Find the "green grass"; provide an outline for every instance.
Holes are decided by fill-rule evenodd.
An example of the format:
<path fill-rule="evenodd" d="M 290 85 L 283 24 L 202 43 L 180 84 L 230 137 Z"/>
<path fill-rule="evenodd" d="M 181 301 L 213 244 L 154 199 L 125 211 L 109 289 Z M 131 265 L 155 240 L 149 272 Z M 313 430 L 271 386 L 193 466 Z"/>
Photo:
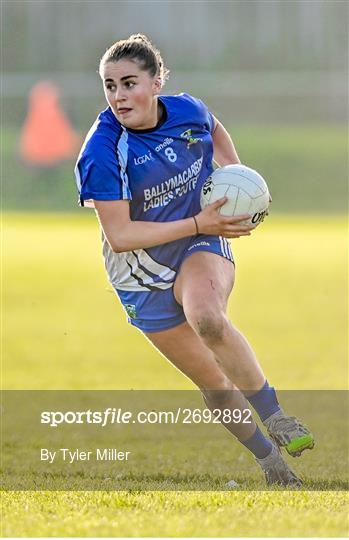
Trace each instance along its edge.
<path fill-rule="evenodd" d="M 347 499 L 345 495 L 331 492 L 313 493 L 270 492 L 232 493 L 170 493 L 166 492 L 134 493 L 86 493 L 20 492 L 7 495 L 4 501 L 4 515 L 10 517 L 4 532 L 8 536 L 75 536 L 80 537 L 107 536 L 144 537 L 159 536 L 168 537 L 177 536 L 190 537 L 201 536 L 234 537 L 260 537 L 346 537 L 348 532 L 347 515 Z"/>
<path fill-rule="evenodd" d="M 99 234 L 93 212 L 81 209 L 81 215 L 51 214 L 4 214 L 4 304 L 5 308 L 3 386 L 9 389 L 191 389 L 193 385 L 162 358 L 138 332 L 126 323 L 124 313 L 105 278 L 99 244 Z M 271 382 L 280 389 L 340 389 L 346 387 L 346 242 L 345 219 L 339 216 L 272 216 L 252 236 L 234 241 L 233 247 L 237 260 L 237 281 L 229 307 L 230 317 L 251 341 Z M 335 491 L 287 492 L 277 490 L 266 492 L 54 492 L 3 492 L 3 536 L 346 536 L 348 501 L 345 492 Z M 323 456 L 320 448 L 293 462 L 297 471 L 313 476 L 319 474 Z M 260 487 L 260 479 L 252 459 L 232 441 L 232 457 L 234 461 L 243 455 L 252 480 L 251 489 Z"/>
<path fill-rule="evenodd" d="M 4 384 L 5 388 L 38 389 L 50 388 L 79 389 L 133 388 L 184 389 L 193 388 L 192 384 L 163 360 L 139 332 L 126 323 L 125 314 L 106 279 L 101 254 L 98 228 L 93 211 L 82 209 L 79 216 L 61 214 L 43 215 L 6 214 L 4 220 L 4 274 L 6 319 L 4 325 Z M 280 389 L 337 389 L 345 387 L 346 363 L 346 240 L 345 219 L 341 217 L 285 217 L 272 215 L 252 236 L 234 241 L 233 246 L 237 261 L 236 283 L 229 307 L 230 318 L 250 339 L 270 379 Z"/>

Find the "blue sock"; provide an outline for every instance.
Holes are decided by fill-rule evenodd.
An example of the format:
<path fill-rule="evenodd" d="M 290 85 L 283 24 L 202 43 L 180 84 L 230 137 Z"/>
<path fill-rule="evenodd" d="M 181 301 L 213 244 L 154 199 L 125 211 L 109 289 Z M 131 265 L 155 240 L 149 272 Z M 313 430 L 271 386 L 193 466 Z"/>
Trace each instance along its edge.
<path fill-rule="evenodd" d="M 266 381 L 263 387 L 255 394 L 251 396 L 245 396 L 258 414 L 261 420 L 263 421 L 276 412 L 280 411 L 280 407 L 277 398 L 276 393 L 274 388 L 269 386 L 268 381 Z"/>
<path fill-rule="evenodd" d="M 271 451 L 273 446 L 271 441 L 267 438 L 264 435 L 261 431 L 258 426 L 257 426 L 255 431 L 253 435 L 248 439 L 244 441 L 240 441 L 243 445 L 251 451 L 258 459 L 262 459 L 266 457 Z"/>

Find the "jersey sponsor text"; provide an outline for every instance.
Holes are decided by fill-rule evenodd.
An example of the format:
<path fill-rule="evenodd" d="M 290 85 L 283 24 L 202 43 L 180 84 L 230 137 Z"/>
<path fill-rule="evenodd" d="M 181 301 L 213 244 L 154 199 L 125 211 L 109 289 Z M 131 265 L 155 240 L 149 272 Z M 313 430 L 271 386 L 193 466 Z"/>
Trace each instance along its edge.
<path fill-rule="evenodd" d="M 149 209 L 161 206 L 165 206 L 171 202 L 171 200 L 184 195 L 195 188 L 202 167 L 203 157 L 201 157 L 194 161 L 188 168 L 167 180 L 150 188 L 144 189 L 144 212 L 147 212 Z"/>

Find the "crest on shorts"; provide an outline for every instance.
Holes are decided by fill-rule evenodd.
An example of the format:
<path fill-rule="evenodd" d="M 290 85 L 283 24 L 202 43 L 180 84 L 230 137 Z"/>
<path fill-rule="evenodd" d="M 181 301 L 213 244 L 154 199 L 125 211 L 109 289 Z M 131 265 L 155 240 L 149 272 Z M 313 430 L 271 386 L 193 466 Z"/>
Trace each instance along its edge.
<path fill-rule="evenodd" d="M 135 319 L 137 318 L 136 310 L 136 306 L 131 304 L 125 304 L 124 308 L 130 318 Z"/>

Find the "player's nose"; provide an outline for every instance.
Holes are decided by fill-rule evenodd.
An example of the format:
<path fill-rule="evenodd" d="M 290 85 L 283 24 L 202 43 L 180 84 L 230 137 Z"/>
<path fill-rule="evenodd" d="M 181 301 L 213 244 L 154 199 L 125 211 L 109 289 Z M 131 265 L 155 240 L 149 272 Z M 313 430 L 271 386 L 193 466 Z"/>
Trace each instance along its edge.
<path fill-rule="evenodd" d="M 124 90 L 122 88 L 118 88 L 115 93 L 115 100 L 117 103 L 125 100 L 126 98 Z"/>

